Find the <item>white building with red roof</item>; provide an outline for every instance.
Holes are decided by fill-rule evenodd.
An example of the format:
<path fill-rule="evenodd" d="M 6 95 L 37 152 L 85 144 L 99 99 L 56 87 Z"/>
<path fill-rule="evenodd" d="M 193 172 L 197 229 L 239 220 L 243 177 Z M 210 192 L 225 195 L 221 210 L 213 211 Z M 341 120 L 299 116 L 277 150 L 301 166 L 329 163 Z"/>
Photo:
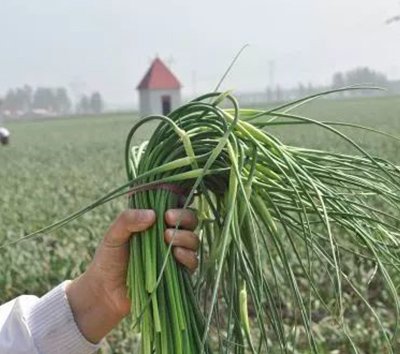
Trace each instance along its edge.
<path fill-rule="evenodd" d="M 162 62 L 160 58 L 156 58 L 153 62 L 145 75 L 137 87 L 139 94 L 140 115 L 162 114 L 166 115 L 181 104 L 181 85 L 179 81 L 167 66 Z"/>

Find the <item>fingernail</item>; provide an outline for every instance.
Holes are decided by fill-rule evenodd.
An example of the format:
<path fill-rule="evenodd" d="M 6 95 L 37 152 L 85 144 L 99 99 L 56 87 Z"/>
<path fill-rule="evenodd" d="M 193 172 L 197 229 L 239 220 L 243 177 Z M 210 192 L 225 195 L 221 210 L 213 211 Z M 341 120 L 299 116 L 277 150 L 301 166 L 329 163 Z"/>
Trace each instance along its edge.
<path fill-rule="evenodd" d="M 144 222 L 154 221 L 156 215 L 155 214 L 154 210 L 150 209 L 140 209 L 142 210 L 138 210 L 138 219 L 139 219 Z"/>

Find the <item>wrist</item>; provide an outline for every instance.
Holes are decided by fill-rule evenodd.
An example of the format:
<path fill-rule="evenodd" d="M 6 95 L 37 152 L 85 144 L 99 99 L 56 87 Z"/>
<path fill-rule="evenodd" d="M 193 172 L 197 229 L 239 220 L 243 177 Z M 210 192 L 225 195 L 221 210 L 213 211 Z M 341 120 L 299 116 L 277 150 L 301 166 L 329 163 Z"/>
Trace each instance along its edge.
<path fill-rule="evenodd" d="M 91 343 L 97 343 L 107 335 L 122 319 L 124 315 L 116 310 L 114 306 L 109 300 L 106 293 L 96 281 L 86 271 L 83 275 L 74 280 L 66 286 L 65 291 L 69 303 L 76 323 L 83 336 Z"/>

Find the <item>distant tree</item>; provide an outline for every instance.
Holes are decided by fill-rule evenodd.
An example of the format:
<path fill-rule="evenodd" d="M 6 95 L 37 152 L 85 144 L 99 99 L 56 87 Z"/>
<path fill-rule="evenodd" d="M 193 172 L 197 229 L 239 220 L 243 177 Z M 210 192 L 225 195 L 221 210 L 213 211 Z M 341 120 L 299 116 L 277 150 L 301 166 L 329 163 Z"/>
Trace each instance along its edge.
<path fill-rule="evenodd" d="M 13 114 L 16 110 L 16 97 L 15 93 L 13 89 L 9 89 L 11 90 L 8 90 L 4 99 L 3 106 L 3 110 L 8 111 L 12 112 Z"/>
<path fill-rule="evenodd" d="M 32 107 L 33 91 L 32 87 L 28 85 L 25 85 L 23 89 L 24 95 L 24 101 L 27 108 L 27 110 L 31 110 Z"/>
<path fill-rule="evenodd" d="M 40 87 L 34 90 L 29 85 L 9 90 L 4 99 L 4 104 L 1 111 L 9 111 L 13 115 L 17 115 L 26 114 L 36 109 L 45 110 L 52 113 L 63 114 L 69 113 L 71 109 L 71 101 L 65 88 L 52 88 Z"/>
<path fill-rule="evenodd" d="M 15 91 L 15 96 L 16 108 L 17 110 L 23 112 L 21 113 L 26 113 L 30 111 L 31 110 L 32 98 L 32 89 L 30 86 L 26 85 L 25 86 L 21 88 L 17 88 Z"/>
<path fill-rule="evenodd" d="M 382 73 L 372 70 L 367 67 L 360 67 L 349 71 L 346 74 L 346 84 L 351 85 L 363 83 L 370 83 L 376 85 L 385 85 L 388 81 L 386 76 Z"/>
<path fill-rule="evenodd" d="M 50 112 L 57 112 L 57 107 L 54 90 L 47 88 L 40 87 L 38 88 L 37 88 L 33 95 L 33 101 L 32 105 L 34 109 L 41 109 L 46 110 Z"/>
<path fill-rule="evenodd" d="M 335 88 L 335 89 L 344 87 L 346 85 L 343 73 L 339 72 L 337 72 L 333 75 L 332 82 L 332 87 Z"/>
<path fill-rule="evenodd" d="M 57 88 L 55 93 L 55 97 L 56 111 L 61 114 L 66 114 L 70 113 L 70 112 L 72 105 L 71 101 L 65 88 Z"/>
<path fill-rule="evenodd" d="M 333 75 L 331 87 L 336 88 L 360 84 L 371 84 L 381 86 L 387 85 L 388 81 L 387 77 L 382 73 L 373 70 L 367 67 L 359 67 L 343 73 L 338 72 Z"/>
<path fill-rule="evenodd" d="M 101 94 L 98 92 L 94 92 L 91 97 L 90 100 L 90 104 L 91 112 L 97 114 L 98 114 L 102 113 L 104 106 L 103 100 Z"/>
<path fill-rule="evenodd" d="M 7 93 L 4 99 L 2 110 L 10 111 L 12 115 L 18 112 L 19 114 L 28 112 L 30 108 L 31 100 L 31 92 L 27 86 L 23 88 L 10 89 Z"/>
<path fill-rule="evenodd" d="M 77 113 L 83 114 L 87 114 L 91 112 L 90 102 L 89 98 L 85 95 L 83 95 L 79 101 L 77 107 Z"/>

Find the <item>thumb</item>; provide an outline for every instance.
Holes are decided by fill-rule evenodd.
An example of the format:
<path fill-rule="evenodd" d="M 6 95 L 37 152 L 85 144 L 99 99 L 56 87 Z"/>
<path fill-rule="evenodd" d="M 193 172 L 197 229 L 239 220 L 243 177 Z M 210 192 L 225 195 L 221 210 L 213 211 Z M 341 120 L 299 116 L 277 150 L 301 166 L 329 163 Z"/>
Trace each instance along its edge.
<path fill-rule="evenodd" d="M 121 213 L 110 227 L 107 232 L 104 238 L 105 244 L 112 247 L 118 247 L 123 245 L 127 243 L 131 237 L 132 233 L 143 231 L 147 229 L 154 224 L 156 219 L 156 215 L 154 211 L 150 209 L 128 209 Z"/>

